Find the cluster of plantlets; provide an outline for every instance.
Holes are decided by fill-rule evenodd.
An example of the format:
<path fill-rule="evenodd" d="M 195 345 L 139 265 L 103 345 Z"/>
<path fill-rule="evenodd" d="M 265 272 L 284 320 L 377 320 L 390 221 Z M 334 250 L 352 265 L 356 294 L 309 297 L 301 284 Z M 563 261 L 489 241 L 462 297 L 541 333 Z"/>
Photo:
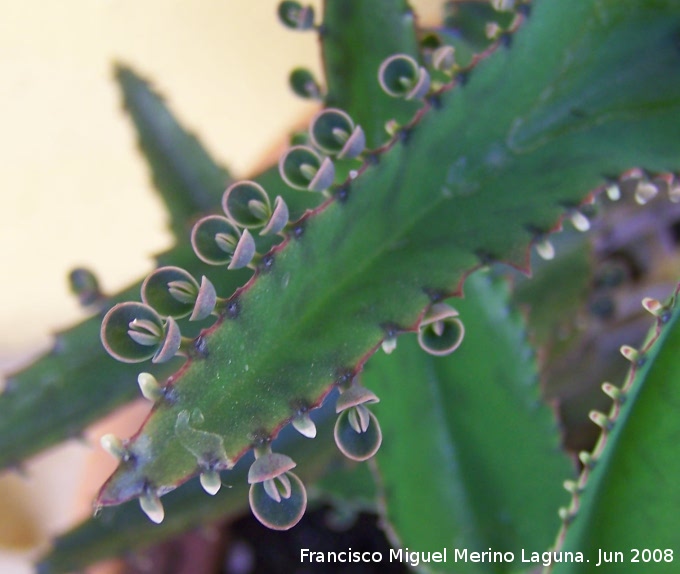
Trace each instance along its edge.
<path fill-rule="evenodd" d="M 201 489 L 216 496 L 223 481 L 249 483 L 252 512 L 271 528 L 291 528 L 303 514 L 308 498 L 292 458 L 277 451 L 287 443 L 302 474 L 306 457 L 313 482 L 333 455 L 306 444 L 335 418 L 333 436 L 342 453 L 359 462 L 373 457 L 381 508 L 394 543 L 424 550 L 456 545 L 512 551 L 530 546 L 545 551 L 556 528 L 560 481 L 569 471 L 547 410 L 536 406 L 535 365 L 519 314 L 510 310 L 504 284 L 472 272 L 504 262 L 528 272 L 531 245 L 545 260 L 557 257 L 549 237 L 567 217 L 580 232 L 589 228 L 588 209 L 599 191 L 614 199 L 629 187 L 639 204 L 661 193 L 678 200 L 680 148 L 676 135 L 680 108 L 680 10 L 670 1 L 633 0 L 619 1 L 453 3 L 441 28 L 417 31 L 410 7 L 398 0 L 373 3 L 327 1 L 322 24 L 309 7 L 282 1 L 278 16 L 292 28 L 318 30 L 324 49 L 326 89 L 303 69 L 290 74 L 294 90 L 304 96 L 324 99 L 324 106 L 274 168 L 248 180 L 224 184 L 224 172 L 175 124 L 160 121 L 168 113 L 130 70 L 118 70 L 128 105 L 171 211 L 180 243 L 140 285 L 104 302 L 91 275 L 80 271 L 73 278 L 82 299 L 107 308 L 100 334 L 109 353 L 123 362 L 119 368 L 102 367 L 95 375 L 117 389 L 74 419 L 79 427 L 131 396 L 129 380 L 137 378 L 144 396 L 155 403 L 151 414 L 135 437 L 123 440 L 107 435 L 102 443 L 121 462 L 98 496 L 99 505 L 117 505 L 136 498 L 152 521 L 165 523 L 140 538 L 126 511 L 88 523 L 62 539 L 41 567 L 46 571 L 68 570 L 81 562 L 127 549 L 133 536 L 139 545 L 232 512 L 242 491 L 234 486 L 226 501 L 209 509 L 188 485 L 175 520 L 160 498 L 198 474 Z M 671 548 L 676 519 L 666 515 L 645 530 L 617 516 L 617 528 L 598 528 L 623 500 L 633 509 L 642 492 L 678 499 L 668 477 L 662 488 L 646 474 L 650 455 L 664 466 L 664 477 L 679 463 L 666 439 L 677 427 L 665 397 L 675 394 L 671 353 L 676 313 L 674 295 L 666 304 L 647 298 L 644 305 L 657 319 L 648 343 L 638 351 L 622 349 L 633 365 L 623 388 L 604 387 L 616 402 L 610 415 L 591 414 L 604 433 L 593 454 L 583 455 L 581 479 L 566 484 L 574 499 L 560 514 L 563 524 L 557 547 L 584 554 L 613 543 Z M 38 418 L 45 394 L 28 390 L 57 382 L 69 398 L 92 370 L 93 319 L 87 340 L 66 333 L 58 351 L 12 379 L 0 402 L 9 437 L 38 430 L 12 423 L 21 417 Z M 614 470 L 622 464 L 636 464 L 616 502 L 608 494 Z M 429 469 L 431 488 L 425 488 L 403 470 L 415 466 Z M 77 430 L 58 424 L 35 449 Z M 7 453 L 5 463 L 12 464 L 34 451 L 26 447 Z M 133 364 L 151 358 L 155 372 L 137 374 Z M 556 565 L 556 572 L 579 572 L 580 562 Z M 464 571 L 485 572 L 501 566 L 466 564 Z M 546 289 L 551 294 L 572 284 L 563 278 Z M 320 408 L 333 396 L 337 418 Z M 409 347 L 409 332 L 431 356 Z M 444 300 L 462 295 L 464 282 L 467 296 L 450 307 Z M 208 271 L 205 264 L 227 266 L 224 272 Z M 659 395 L 658 376 L 671 378 Z M 302 438 L 285 435 L 289 424 Z M 255 461 L 237 464 L 253 451 Z M 125 519 L 127 534 L 114 529 Z M 668 559 L 656 567 L 673 570 Z M 504 454 L 515 445 L 513 461 Z M 377 8 L 382 19 L 369 21 Z"/>

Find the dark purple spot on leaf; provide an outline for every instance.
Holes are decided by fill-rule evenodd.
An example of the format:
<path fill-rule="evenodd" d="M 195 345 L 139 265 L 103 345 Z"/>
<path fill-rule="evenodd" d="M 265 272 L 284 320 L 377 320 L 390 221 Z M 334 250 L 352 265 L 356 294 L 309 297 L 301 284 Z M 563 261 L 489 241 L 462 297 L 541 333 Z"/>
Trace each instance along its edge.
<path fill-rule="evenodd" d="M 200 358 L 207 358 L 209 353 L 208 352 L 208 348 L 207 341 L 205 337 L 201 335 L 196 338 L 194 342 L 194 348 L 196 352 L 196 356 Z"/>
<path fill-rule="evenodd" d="M 411 130 L 406 128 L 400 129 L 397 135 L 399 139 L 399 141 L 406 145 L 410 139 L 411 134 Z"/>
<path fill-rule="evenodd" d="M 226 316 L 231 319 L 234 319 L 238 317 L 240 312 L 240 305 L 237 299 L 232 299 L 227 303 L 226 308 Z"/>
<path fill-rule="evenodd" d="M 345 185 L 340 187 L 335 191 L 334 196 L 340 203 L 344 203 L 348 200 L 350 192 L 349 190 L 349 186 Z"/>
<path fill-rule="evenodd" d="M 339 371 L 338 376 L 336 380 L 336 385 L 342 387 L 350 384 L 353 379 L 355 375 L 354 370 L 350 369 L 343 369 Z"/>
<path fill-rule="evenodd" d="M 297 239 L 301 238 L 304 234 L 305 228 L 303 224 L 299 223 L 294 226 L 293 231 L 293 236 Z"/>
<path fill-rule="evenodd" d="M 266 254 L 262 259 L 260 266 L 259 266 L 261 271 L 266 272 L 270 271 L 274 264 L 274 256 L 271 254 Z"/>
<path fill-rule="evenodd" d="M 375 153 L 368 153 L 365 157 L 365 162 L 370 165 L 376 165 L 379 163 L 380 159 L 379 154 Z"/>
<path fill-rule="evenodd" d="M 423 290 L 433 304 L 441 301 L 447 296 L 443 292 L 437 289 L 424 288 Z"/>

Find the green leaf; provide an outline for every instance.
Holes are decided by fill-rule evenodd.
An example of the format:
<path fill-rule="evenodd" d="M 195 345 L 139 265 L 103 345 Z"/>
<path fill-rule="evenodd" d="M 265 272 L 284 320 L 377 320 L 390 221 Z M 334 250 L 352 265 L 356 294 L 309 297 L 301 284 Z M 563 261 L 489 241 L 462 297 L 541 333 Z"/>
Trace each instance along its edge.
<path fill-rule="evenodd" d="M 547 549 L 560 522 L 555 509 L 568 499 L 560 484 L 570 473 L 571 464 L 559 448 L 559 436 L 550 409 L 541 403 L 538 391 L 536 366 L 520 315 L 508 307 L 508 294 L 502 283 L 492 284 L 486 276 L 476 273 L 467 280 L 465 298 L 453 301 L 467 330 L 461 347 L 447 357 L 433 357 L 420 350 L 413 336 L 402 337 L 392 355 L 375 355 L 365 370 L 362 383 L 382 399 L 373 407 L 383 431 L 383 443 L 376 459 L 385 517 L 390 525 L 394 546 L 427 552 L 448 550 L 447 563 L 427 565 L 432 572 L 507 572 L 511 564 L 454 561 L 454 550 L 520 552 L 522 548 Z"/>
<path fill-rule="evenodd" d="M 147 82 L 128 66 L 118 64 L 115 68 L 115 77 L 123 93 L 124 106 L 136 126 L 140 148 L 151 169 L 154 185 L 163 199 L 171 219 L 170 226 L 177 239 L 185 239 L 191 217 L 219 207 L 222 194 L 229 182 L 229 173 L 216 163 L 194 135 L 187 131 L 171 114 L 161 96 L 156 93 Z"/>
<path fill-rule="evenodd" d="M 605 560 L 617 560 L 613 563 L 602 563 L 597 572 L 634 573 L 647 570 L 659 574 L 677 572 L 677 564 L 680 494 L 676 478 L 680 475 L 680 461 L 677 438 L 680 434 L 680 420 L 677 409 L 680 404 L 680 361 L 677 356 L 680 345 L 680 314 L 677 306 L 679 287 L 667 305 L 669 311 L 657 319 L 638 358 L 633 364 L 622 389 L 624 400 L 615 403 L 609 415 L 611 429 L 603 433 L 592 454 L 594 462 L 592 468 L 586 467 L 578 482 L 582 492 L 574 497 L 569 511 L 574 515 L 559 535 L 557 551 L 579 553 L 595 567 L 600 559 L 599 551 L 605 553 Z M 553 574 L 583 573 L 583 565 L 565 562 L 554 566 Z"/>
<path fill-rule="evenodd" d="M 471 62 L 474 55 L 482 52 L 489 47 L 494 41 L 487 36 L 487 25 L 493 23 L 504 29 L 509 27 L 514 16 L 514 12 L 501 12 L 494 10 L 490 3 L 474 1 L 459 1 L 446 3 L 444 23 L 443 27 L 433 30 L 444 43 L 454 47 L 456 63 L 461 66 L 468 66 Z"/>
<path fill-rule="evenodd" d="M 398 100 L 387 95 L 381 88 L 377 80 L 378 69 L 383 60 L 396 53 L 404 53 L 419 59 L 418 48 L 414 25 L 414 14 L 405 0 L 326 0 L 322 35 L 323 59 L 327 87 L 326 106 L 342 108 L 365 131 L 368 148 L 375 148 L 383 144 L 388 139 L 384 124 L 392 118 L 401 123 L 407 122 L 419 106 L 415 103 Z"/>
<path fill-rule="evenodd" d="M 518 282 L 513 294 L 513 300 L 520 305 L 529 309 L 528 322 L 532 337 L 532 342 L 536 345 L 557 344 L 564 346 L 565 333 L 575 329 L 576 317 L 586 301 L 592 278 L 593 256 L 588 236 L 583 233 L 574 231 L 565 231 L 554 237 L 556 255 L 553 260 L 543 261 L 538 257 L 532 257 L 532 277 L 518 277 Z"/>

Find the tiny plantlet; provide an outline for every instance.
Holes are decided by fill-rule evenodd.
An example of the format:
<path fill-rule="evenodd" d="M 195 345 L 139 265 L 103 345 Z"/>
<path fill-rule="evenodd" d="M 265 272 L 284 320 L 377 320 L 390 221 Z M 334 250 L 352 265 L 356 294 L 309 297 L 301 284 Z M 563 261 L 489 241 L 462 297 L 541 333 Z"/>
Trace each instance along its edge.
<path fill-rule="evenodd" d="M 601 549 L 647 548 L 656 572 L 673 572 L 680 500 L 678 454 L 680 375 L 677 277 L 666 277 L 677 255 L 680 208 L 680 6 L 675 0 L 443 1 L 441 23 L 426 28 L 404 0 L 326 0 L 321 12 L 297 2 L 281 1 L 277 18 L 295 32 L 319 35 L 325 78 L 292 68 L 290 84 L 296 95 L 319 101 L 319 109 L 270 169 L 234 181 L 172 117 L 160 98 L 133 70 L 120 65 L 115 73 L 142 147 L 171 213 L 178 245 L 160 258 L 156 269 L 120 295 L 103 295 L 92 271 L 76 270 L 69 277 L 75 294 L 97 314 L 61 336 L 64 345 L 12 377 L 0 399 L 0 461 L 8 467 L 79 430 L 140 394 L 154 406 L 140 429 L 130 437 L 103 436 L 101 445 L 119 464 L 95 500 L 101 514 L 59 538 L 38 566 L 43 574 L 79 570 L 91 562 L 135 550 L 198 525 L 232 518 L 249 505 L 254 516 L 273 531 L 291 529 L 325 496 L 347 506 L 356 497 L 369 497 L 394 548 L 448 552 L 448 562 L 428 563 L 429 572 L 591 572 Z M 622 324 L 632 317 L 649 333 L 643 341 L 619 341 Z M 638 572 L 633 554 L 611 567 L 605 553 L 602 571 Z M 453 561 L 457 549 L 504 558 Z M 370 487 L 356 477 L 370 467 Z"/>

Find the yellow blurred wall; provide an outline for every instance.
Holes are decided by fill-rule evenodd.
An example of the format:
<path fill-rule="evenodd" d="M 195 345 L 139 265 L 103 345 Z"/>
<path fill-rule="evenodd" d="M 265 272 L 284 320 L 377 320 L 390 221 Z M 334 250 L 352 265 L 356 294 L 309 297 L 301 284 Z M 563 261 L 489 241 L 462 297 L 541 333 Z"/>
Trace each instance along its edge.
<path fill-rule="evenodd" d="M 0 27 L 0 253 L 2 311 L 0 315 L 0 358 L 22 349 L 78 316 L 78 309 L 66 286 L 66 272 L 75 265 L 88 265 L 98 273 L 106 289 L 116 289 L 146 272 L 151 266 L 150 255 L 171 245 L 160 206 L 151 189 L 148 172 L 137 154 L 133 130 L 122 114 L 119 94 L 111 76 L 112 61 L 125 61 L 152 78 L 185 124 L 199 132 L 205 144 L 237 174 L 245 174 L 277 135 L 283 134 L 309 105 L 294 97 L 286 85 L 287 74 L 295 64 L 319 68 L 316 34 L 287 32 L 275 19 L 275 0 L 244 2 L 207 0 L 64 0 L 59 2 L 2 0 Z"/>

